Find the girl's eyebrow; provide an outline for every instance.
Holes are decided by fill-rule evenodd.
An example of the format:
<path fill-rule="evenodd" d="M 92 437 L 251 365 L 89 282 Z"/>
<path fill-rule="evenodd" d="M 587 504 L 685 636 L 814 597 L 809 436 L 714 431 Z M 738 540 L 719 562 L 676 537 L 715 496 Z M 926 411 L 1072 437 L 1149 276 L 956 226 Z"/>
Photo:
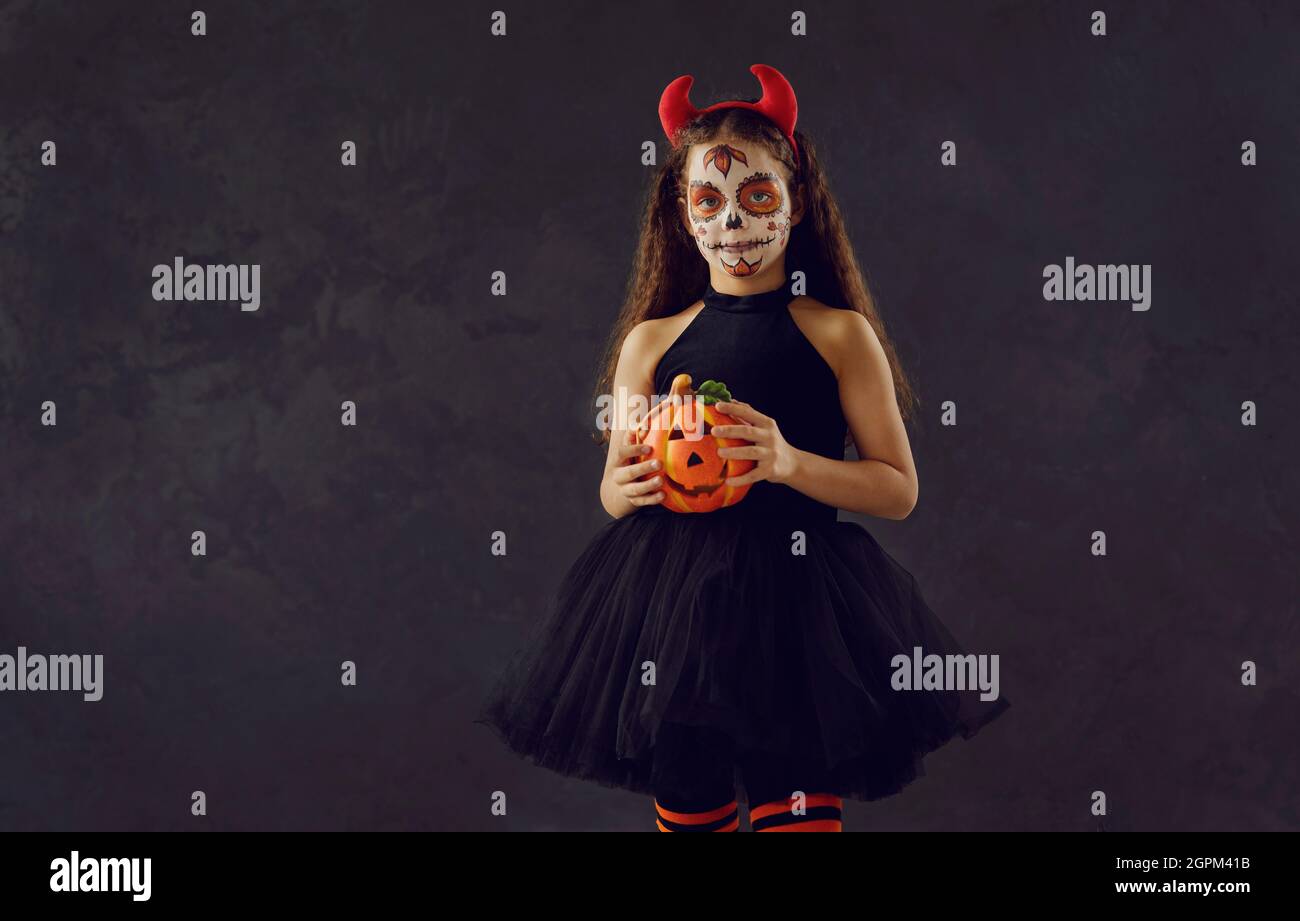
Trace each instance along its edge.
<path fill-rule="evenodd" d="M 692 180 L 689 187 L 694 188 L 698 187 L 707 188 L 722 194 L 722 191 L 710 181 L 706 180 Z"/>

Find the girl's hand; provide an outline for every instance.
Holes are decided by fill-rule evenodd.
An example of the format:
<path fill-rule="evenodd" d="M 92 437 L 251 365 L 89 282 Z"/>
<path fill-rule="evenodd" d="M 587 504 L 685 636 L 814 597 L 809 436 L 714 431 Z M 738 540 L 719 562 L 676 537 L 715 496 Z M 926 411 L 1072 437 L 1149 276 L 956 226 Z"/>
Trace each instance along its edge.
<path fill-rule="evenodd" d="M 649 445 L 636 443 L 633 429 L 624 431 L 622 443 L 617 448 L 618 462 L 611 473 L 611 478 L 618 488 L 619 493 L 634 506 L 646 506 L 660 503 L 664 498 L 662 488 L 662 474 L 640 483 L 637 478 L 659 469 L 660 461 L 654 460 L 637 462 L 638 458 L 653 451 Z"/>
<path fill-rule="evenodd" d="M 728 485 L 739 486 L 765 480 L 775 483 L 783 483 L 790 479 L 796 469 L 798 452 L 785 441 L 774 419 L 762 414 L 743 401 L 720 401 L 714 405 L 719 411 L 742 420 L 746 424 L 713 426 L 712 434 L 719 437 L 744 439 L 754 443 L 747 446 L 718 448 L 718 456 L 730 459 L 749 459 L 757 462 L 755 468 L 745 474 L 724 480 Z"/>

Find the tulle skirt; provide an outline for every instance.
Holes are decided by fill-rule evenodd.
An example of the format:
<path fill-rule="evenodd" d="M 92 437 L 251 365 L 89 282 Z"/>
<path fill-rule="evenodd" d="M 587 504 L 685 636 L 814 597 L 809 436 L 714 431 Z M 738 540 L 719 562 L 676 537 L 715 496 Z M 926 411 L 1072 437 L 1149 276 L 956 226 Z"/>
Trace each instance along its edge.
<path fill-rule="evenodd" d="M 656 737 L 669 724 L 713 730 L 738 750 L 777 755 L 829 782 L 827 792 L 867 801 L 888 796 L 923 774 L 922 757 L 956 736 L 969 737 L 1010 705 L 1006 697 L 972 685 L 916 687 L 918 657 L 966 654 L 926 604 L 912 576 L 859 525 L 822 517 L 750 515 L 745 502 L 709 514 L 677 514 L 651 506 L 604 524 L 566 573 L 531 637 L 502 675 L 476 720 L 493 728 L 514 752 L 557 773 L 648 794 L 656 768 Z"/>

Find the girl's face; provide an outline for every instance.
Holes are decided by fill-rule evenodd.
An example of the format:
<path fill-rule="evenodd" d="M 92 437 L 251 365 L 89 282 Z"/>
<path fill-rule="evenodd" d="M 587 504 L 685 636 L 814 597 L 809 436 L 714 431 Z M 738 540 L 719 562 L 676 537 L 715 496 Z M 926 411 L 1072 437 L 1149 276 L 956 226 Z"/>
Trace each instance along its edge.
<path fill-rule="evenodd" d="M 774 265 L 783 266 L 791 228 L 802 216 L 800 204 L 792 200 L 785 166 L 760 144 L 720 139 L 714 143 L 693 145 L 688 155 L 687 198 L 679 199 L 687 226 L 710 269 L 737 278 L 751 277 Z"/>

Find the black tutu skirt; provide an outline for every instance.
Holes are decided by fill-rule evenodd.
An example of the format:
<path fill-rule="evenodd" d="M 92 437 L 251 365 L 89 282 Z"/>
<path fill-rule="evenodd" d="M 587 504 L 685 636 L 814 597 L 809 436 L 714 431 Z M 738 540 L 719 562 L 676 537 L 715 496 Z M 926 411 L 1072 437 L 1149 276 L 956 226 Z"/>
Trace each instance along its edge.
<path fill-rule="evenodd" d="M 678 514 L 650 506 L 604 525 L 569 569 L 530 639 L 503 674 L 476 720 L 493 728 L 514 752 L 555 772 L 618 788 L 650 794 L 659 732 L 671 724 L 713 730 L 739 750 L 777 755 L 827 781 L 825 792 L 867 801 L 890 795 L 923 774 L 921 757 L 958 735 L 968 738 L 1010 705 L 1003 695 L 986 701 L 978 690 L 898 690 L 892 685 L 897 656 L 965 653 L 923 600 L 913 577 L 860 525 L 831 518 L 788 518 L 749 514 L 743 502 L 709 514 Z M 795 531 L 803 532 L 803 554 L 792 553 Z"/>

